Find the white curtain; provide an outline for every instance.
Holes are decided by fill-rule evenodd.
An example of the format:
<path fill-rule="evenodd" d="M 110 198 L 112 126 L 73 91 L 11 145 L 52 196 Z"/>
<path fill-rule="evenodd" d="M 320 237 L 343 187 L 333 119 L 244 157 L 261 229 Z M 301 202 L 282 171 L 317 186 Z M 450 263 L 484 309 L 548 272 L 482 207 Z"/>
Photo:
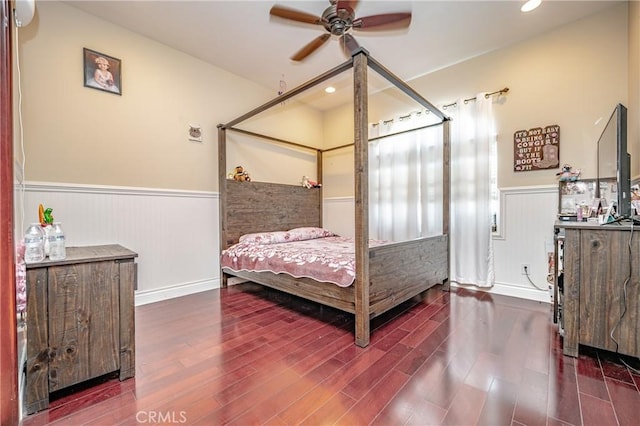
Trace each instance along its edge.
<path fill-rule="evenodd" d="M 496 137 L 491 96 L 487 99 L 484 93 L 479 93 L 474 101 L 465 102 L 458 99 L 455 107 L 445 112 L 453 118 L 451 125 L 451 233 L 450 237 L 451 255 L 451 273 L 450 280 L 462 284 L 468 284 L 484 287 L 492 286 L 494 282 L 493 249 L 491 230 L 491 212 L 492 179 L 495 175 L 496 161 L 495 149 Z"/>
<path fill-rule="evenodd" d="M 374 139 L 369 145 L 369 156 L 370 234 L 371 238 L 395 241 L 403 241 L 442 233 L 442 162 L 442 126 L 423 127 L 438 121 L 431 115 L 423 111 L 404 117 L 396 117 L 391 120 L 370 125 L 369 137 Z"/>
<path fill-rule="evenodd" d="M 379 239 L 399 241 L 442 234 L 442 204 L 443 200 L 442 167 L 442 125 L 407 131 L 435 123 L 433 116 L 423 112 L 406 117 L 395 117 L 391 120 L 370 125 L 369 137 L 374 139 L 369 146 L 370 237 Z M 492 286 L 494 281 L 492 230 L 492 192 L 496 176 L 496 137 L 491 99 L 480 93 L 473 102 L 456 101 L 456 106 L 446 111 L 451 117 L 451 216 L 450 239 L 451 253 L 450 280 L 458 283 L 486 287 Z"/>

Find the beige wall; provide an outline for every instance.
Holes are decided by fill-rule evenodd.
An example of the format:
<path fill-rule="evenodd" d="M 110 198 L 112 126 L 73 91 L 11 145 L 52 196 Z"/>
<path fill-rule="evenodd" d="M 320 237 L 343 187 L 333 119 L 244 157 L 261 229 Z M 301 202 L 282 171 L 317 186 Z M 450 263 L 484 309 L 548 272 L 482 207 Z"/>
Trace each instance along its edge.
<path fill-rule="evenodd" d="M 596 177 L 596 141 L 616 103 L 628 104 L 628 65 L 627 4 L 622 4 L 538 37 L 458 64 L 413 80 L 408 83 L 437 107 L 461 98 L 473 97 L 476 93 L 510 87 L 510 93 L 495 102 L 499 149 L 499 187 L 510 187 L 555 184 L 557 170 L 522 172 L 513 172 L 513 133 L 518 130 L 555 124 L 561 127 L 561 144 L 560 161 L 583 170 L 583 177 Z M 405 106 L 396 93 L 372 95 L 369 121 L 373 122 L 409 112 L 416 107 Z M 337 141 L 352 139 L 346 117 L 349 117 L 348 107 L 326 113 L 326 136 Z M 342 188 L 327 188 L 327 196 L 342 196 L 352 194 L 352 182 L 336 177 L 344 173 L 328 168 L 324 180 L 346 183 Z M 349 161 L 333 158 L 334 164 L 345 164 Z M 347 157 L 352 153 L 345 151 L 343 155 Z M 637 163 L 638 154 L 633 161 Z M 343 123 L 345 127 L 336 126 Z"/>
<path fill-rule="evenodd" d="M 212 191 L 217 190 L 217 124 L 226 122 L 273 98 L 274 92 L 163 45 L 58 2 L 38 2 L 35 19 L 29 26 L 19 29 L 19 40 L 17 44 L 22 74 L 24 141 L 26 160 L 25 180 L 52 182 Z M 256 119 L 266 131 L 275 130 L 276 136 L 301 140 L 305 143 L 317 143 L 323 139 L 321 113 L 294 103 L 282 106 L 290 126 L 279 125 L 268 115 Z M 82 58 L 83 46 L 122 60 L 122 96 L 83 87 Z M 204 143 L 189 142 L 187 130 L 189 124 L 201 125 L 204 133 Z M 250 165 L 257 172 L 263 164 L 273 164 L 267 154 Z M 299 181 L 301 169 L 281 178 Z M 233 165 L 244 160 L 242 153 L 235 153 Z"/>
<path fill-rule="evenodd" d="M 273 92 L 189 56 L 57 2 L 40 2 L 33 23 L 20 30 L 18 49 L 21 59 L 26 162 L 26 180 L 199 190 L 217 190 L 217 151 L 216 124 L 233 119 L 273 97 Z M 628 104 L 630 115 L 630 151 L 633 156 L 633 176 L 638 176 L 638 106 L 640 97 L 637 78 L 639 41 L 638 28 L 638 4 L 633 1 L 627 14 L 627 5 L 621 5 L 517 45 L 478 57 L 411 81 L 411 85 L 435 105 L 508 86 L 512 91 L 495 105 L 499 136 L 499 187 L 508 187 L 556 183 L 556 170 L 513 173 L 513 133 L 517 130 L 557 123 L 561 128 L 561 161 L 582 169 L 586 178 L 595 175 L 595 143 L 605 120 L 593 125 L 600 118 L 607 118 L 617 101 Z M 352 105 L 322 113 L 291 101 L 275 110 L 248 122 L 245 127 L 310 145 L 337 146 L 352 141 Z M 302 174 L 314 176 L 313 154 L 295 153 L 300 162 L 285 170 L 280 167 L 283 150 L 258 144 L 237 146 L 232 143 L 240 137 L 231 136 L 228 169 L 241 164 L 259 181 L 275 175 L 275 181 L 298 182 Z M 82 86 L 82 47 L 86 47 L 123 59 L 123 96 L 112 95 Z M 325 160 L 325 197 L 352 195 L 352 172 L 343 170 L 353 163 L 350 149 L 330 154 Z M 370 122 L 415 109 L 396 93 L 371 94 Z M 187 124 L 200 124 L 205 132 L 202 144 L 187 141 Z"/>

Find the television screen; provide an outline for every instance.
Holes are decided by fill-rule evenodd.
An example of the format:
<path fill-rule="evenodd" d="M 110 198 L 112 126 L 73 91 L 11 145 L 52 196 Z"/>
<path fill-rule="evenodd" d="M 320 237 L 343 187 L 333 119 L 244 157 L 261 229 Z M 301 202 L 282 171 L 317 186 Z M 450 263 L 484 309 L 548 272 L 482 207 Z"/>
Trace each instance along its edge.
<path fill-rule="evenodd" d="M 605 127 L 601 136 L 598 142 L 598 155 L 597 174 L 599 179 L 612 178 L 616 178 L 618 169 L 617 164 L 617 148 L 618 144 L 617 139 L 617 109 L 616 109 Z"/>
<path fill-rule="evenodd" d="M 608 203 L 615 200 L 616 204 L 617 214 L 622 217 L 627 217 L 631 215 L 630 198 L 630 158 L 627 152 L 627 108 L 621 104 L 617 104 L 598 141 L 597 150 L 597 175 L 598 183 L 602 179 L 611 178 L 615 178 L 615 184 L 614 193 L 612 194 L 613 200 L 606 200 Z M 599 189 L 600 185 L 596 185 L 596 198 L 600 198 Z"/>

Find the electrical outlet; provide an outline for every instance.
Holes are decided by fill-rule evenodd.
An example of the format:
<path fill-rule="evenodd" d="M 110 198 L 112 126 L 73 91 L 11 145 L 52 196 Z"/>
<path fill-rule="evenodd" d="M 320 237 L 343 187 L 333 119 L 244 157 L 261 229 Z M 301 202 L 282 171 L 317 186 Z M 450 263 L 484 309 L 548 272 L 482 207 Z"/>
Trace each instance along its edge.
<path fill-rule="evenodd" d="M 531 273 L 531 269 L 529 264 L 521 264 L 521 275 L 526 275 Z"/>

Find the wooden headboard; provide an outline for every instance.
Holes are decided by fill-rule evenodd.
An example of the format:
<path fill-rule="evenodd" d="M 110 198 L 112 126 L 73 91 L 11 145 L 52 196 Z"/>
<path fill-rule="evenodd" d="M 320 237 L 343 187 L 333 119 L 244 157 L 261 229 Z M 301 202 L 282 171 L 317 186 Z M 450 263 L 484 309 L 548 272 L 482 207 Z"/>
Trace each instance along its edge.
<path fill-rule="evenodd" d="M 321 216 L 321 190 L 316 188 L 308 189 L 302 186 L 259 182 L 243 182 L 231 180 L 225 180 L 225 203 L 221 206 L 222 222 L 222 250 L 238 242 L 239 237 L 244 234 L 271 231 L 284 231 L 299 227 L 320 227 L 322 223 Z"/>

